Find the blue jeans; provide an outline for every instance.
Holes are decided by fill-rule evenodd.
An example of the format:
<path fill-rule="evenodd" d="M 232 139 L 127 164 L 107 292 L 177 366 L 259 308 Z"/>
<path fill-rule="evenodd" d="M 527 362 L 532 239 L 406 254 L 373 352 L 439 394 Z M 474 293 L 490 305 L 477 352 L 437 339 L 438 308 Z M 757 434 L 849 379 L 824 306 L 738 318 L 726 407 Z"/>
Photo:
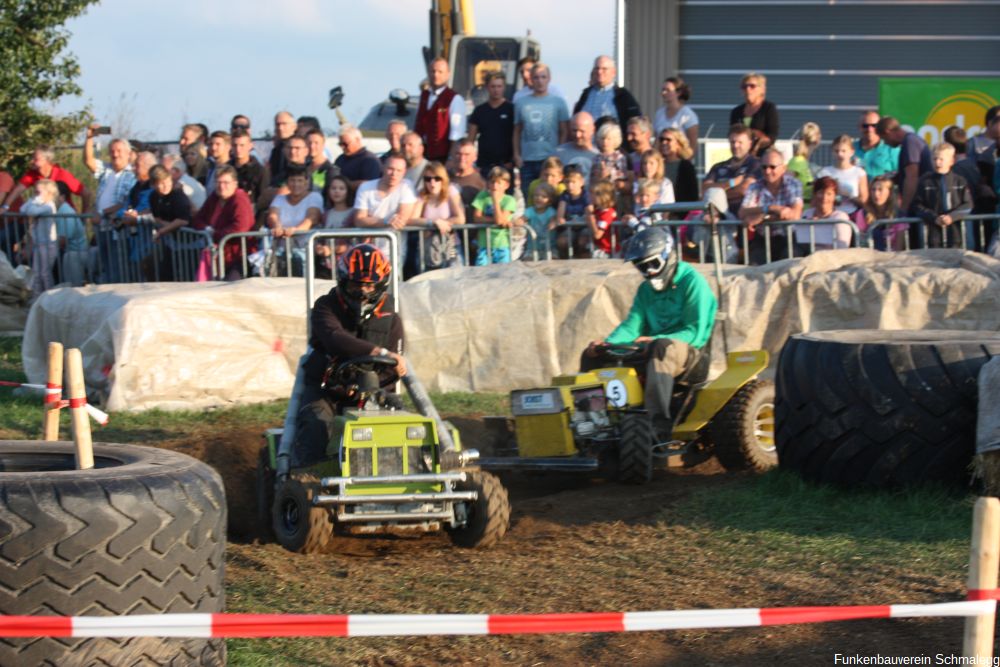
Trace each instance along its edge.
<path fill-rule="evenodd" d="M 97 243 L 99 262 L 97 282 L 105 284 L 120 282 L 120 264 L 117 231 L 110 229 L 99 229 L 97 233 Z"/>

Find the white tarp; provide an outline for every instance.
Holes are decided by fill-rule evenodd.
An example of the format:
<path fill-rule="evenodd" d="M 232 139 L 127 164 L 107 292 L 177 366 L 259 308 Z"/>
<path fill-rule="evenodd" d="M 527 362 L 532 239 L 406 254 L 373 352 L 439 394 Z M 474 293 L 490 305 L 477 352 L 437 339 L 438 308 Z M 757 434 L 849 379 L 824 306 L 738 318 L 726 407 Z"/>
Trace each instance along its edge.
<path fill-rule="evenodd" d="M 23 329 L 26 321 L 29 293 L 23 274 L 14 270 L 5 254 L 0 251 L 0 332 L 8 332 L 19 331 Z"/>
<path fill-rule="evenodd" d="M 106 397 L 108 409 L 193 408 L 287 397 L 293 381 L 294 363 L 305 348 L 305 293 L 301 279 L 252 279 L 241 282 L 76 288 L 64 288 L 45 293 L 32 308 L 24 337 L 25 370 L 33 382 L 44 381 L 45 344 L 52 339 L 83 349 L 89 386 Z M 410 362 L 429 389 L 456 391 L 501 391 L 547 383 L 553 374 L 576 371 L 580 351 L 590 340 L 605 337 L 626 313 L 640 278 L 633 268 L 615 260 L 576 260 L 459 268 L 427 273 L 402 285 L 400 294 Z M 958 250 L 933 250 L 894 254 L 859 249 L 821 252 L 807 258 L 775 263 L 766 267 L 726 267 L 724 310 L 730 350 L 767 348 L 774 360 L 788 335 L 802 331 L 853 328 L 1000 329 L 1000 260 Z M 724 347 L 717 329 L 712 355 L 719 361 Z M 318 283 L 317 296 L 330 288 L 330 283 Z M 711 266 L 703 271 L 714 285 Z"/>

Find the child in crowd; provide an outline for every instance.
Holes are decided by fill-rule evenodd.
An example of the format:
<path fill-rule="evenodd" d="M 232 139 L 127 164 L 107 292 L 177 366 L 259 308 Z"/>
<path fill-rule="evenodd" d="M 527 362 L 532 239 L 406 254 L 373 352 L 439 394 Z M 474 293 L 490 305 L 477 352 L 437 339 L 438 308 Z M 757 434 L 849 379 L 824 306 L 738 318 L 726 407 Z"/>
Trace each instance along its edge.
<path fill-rule="evenodd" d="M 85 279 L 85 269 L 87 261 L 88 247 L 85 225 L 77 213 L 69 203 L 70 191 L 69 186 L 60 181 L 56 183 L 58 189 L 57 230 L 58 240 L 61 252 L 61 269 L 60 278 L 62 282 L 68 283 L 75 287 L 83 286 Z"/>
<path fill-rule="evenodd" d="M 57 212 L 58 189 L 54 181 L 47 179 L 41 179 L 35 183 L 35 196 L 22 206 L 21 213 L 26 216 L 39 216 L 30 222 L 29 242 L 25 250 L 26 259 L 29 255 L 32 270 L 31 291 L 36 296 L 56 286 L 53 273 L 59 254 L 57 223 L 55 216 Z"/>
<path fill-rule="evenodd" d="M 479 193 L 472 202 L 475 224 L 493 224 L 496 228 L 480 230 L 478 236 L 478 249 L 476 259 L 476 266 L 484 266 L 494 263 L 509 263 L 511 258 L 510 251 L 510 237 L 509 228 L 513 225 L 521 223 L 515 217 L 517 206 L 515 198 L 506 194 L 511 184 L 511 174 L 503 167 L 494 167 L 488 174 L 487 189 Z"/>
<path fill-rule="evenodd" d="M 864 213 L 864 208 L 869 196 L 868 178 L 863 168 L 853 163 L 855 152 L 852 138 L 847 135 L 840 135 L 832 142 L 832 149 L 834 160 L 834 165 L 822 168 L 818 173 L 819 177 L 830 176 L 838 183 L 838 193 L 840 200 L 837 210 L 844 211 L 858 226 L 860 231 L 865 231 L 867 226 Z"/>
<path fill-rule="evenodd" d="M 347 178 L 341 175 L 336 175 L 327 179 L 325 190 L 325 197 L 331 204 L 324 214 L 323 223 L 323 229 L 337 229 L 346 228 L 352 226 L 353 200 L 353 193 L 350 182 Z M 331 244 L 325 241 L 317 241 L 315 248 L 317 259 L 317 275 L 324 277 L 332 277 L 334 268 L 337 260 L 351 246 L 352 240 L 347 238 L 332 239 L 333 250 L 331 252 Z"/>
<path fill-rule="evenodd" d="M 534 242 L 529 236 L 526 251 L 522 257 L 524 259 L 534 259 L 534 251 L 538 252 L 541 258 L 548 258 L 552 245 L 550 237 L 550 233 L 555 227 L 557 196 L 554 188 L 547 183 L 540 183 L 534 190 L 532 206 L 524 212 L 522 224 L 532 229 L 536 233 Z"/>
<path fill-rule="evenodd" d="M 940 142 L 932 147 L 932 157 L 934 172 L 922 175 L 918 181 L 913 207 L 914 214 L 923 220 L 926 226 L 926 236 L 917 236 L 919 228 L 915 226 L 910 229 L 911 247 L 925 247 L 924 240 L 929 248 L 947 247 L 962 248 L 962 226 L 959 222 L 972 211 L 972 198 L 968 183 L 965 178 L 952 171 L 955 160 L 955 147 L 946 142 Z"/>
<path fill-rule="evenodd" d="M 600 126 L 596 134 L 596 143 L 599 153 L 594 159 L 591 171 L 591 179 L 593 183 L 602 180 L 609 180 L 616 186 L 616 207 L 620 217 L 632 210 L 629 199 L 632 194 L 631 182 L 632 174 L 627 156 L 620 150 L 622 143 L 622 134 L 620 126 L 612 122 L 607 122 Z"/>
<path fill-rule="evenodd" d="M 589 204 L 583 172 L 578 166 L 572 165 L 566 169 L 566 190 L 559 198 L 555 222 L 556 230 L 556 242 L 560 258 L 565 259 L 568 255 L 569 241 L 573 239 L 574 256 L 579 257 L 587 256 L 588 247 L 588 239 L 584 228 L 577 227 L 575 232 L 573 227 L 567 226 L 567 222 L 584 222 L 589 216 L 588 210 Z"/>
<path fill-rule="evenodd" d="M 899 217 L 896 194 L 891 174 L 883 174 L 873 180 L 871 186 L 871 195 L 865 206 L 866 229 L 879 220 L 893 219 Z M 888 229 L 883 226 L 876 228 L 872 233 L 876 249 L 881 250 L 891 249 L 896 250 L 905 249 L 904 237 L 907 227 L 906 223 L 895 225 Z"/>
<path fill-rule="evenodd" d="M 811 201 L 813 181 L 817 175 L 818 167 L 810 161 L 811 156 L 816 147 L 820 144 L 822 138 L 820 126 L 813 122 L 806 122 L 799 130 L 800 138 L 796 146 L 794 156 L 788 161 L 786 169 L 787 173 L 795 177 L 802 184 L 804 201 Z"/>
<path fill-rule="evenodd" d="M 614 186 L 609 180 L 601 180 L 594 185 L 592 191 L 592 201 L 593 213 L 588 219 L 595 246 L 593 257 L 598 258 L 609 258 L 620 252 L 620 233 L 611 226 L 617 219 L 617 213 L 614 207 L 615 201 L 615 191 Z"/>
<path fill-rule="evenodd" d="M 546 183 L 553 187 L 557 197 L 562 195 L 566 189 L 564 182 L 565 178 L 564 167 L 562 162 L 558 157 L 552 156 L 543 161 L 540 170 L 539 178 L 531 182 L 528 189 L 528 201 L 533 201 L 533 193 L 535 188 L 542 183 Z"/>
<path fill-rule="evenodd" d="M 651 149 L 642 154 L 640 161 L 640 165 L 639 178 L 644 178 L 656 181 L 661 184 L 660 195 L 657 203 L 664 204 L 675 203 L 675 196 L 672 182 L 665 175 L 665 164 L 662 156 L 658 151 Z M 638 180 L 633 188 L 633 196 L 637 189 Z"/>
<path fill-rule="evenodd" d="M 659 213 L 651 213 L 647 210 L 659 201 L 661 189 L 661 184 L 655 180 L 645 179 L 639 179 L 635 196 L 635 213 L 624 216 L 623 220 L 627 223 L 633 234 L 643 230 L 664 219 L 663 215 Z"/>

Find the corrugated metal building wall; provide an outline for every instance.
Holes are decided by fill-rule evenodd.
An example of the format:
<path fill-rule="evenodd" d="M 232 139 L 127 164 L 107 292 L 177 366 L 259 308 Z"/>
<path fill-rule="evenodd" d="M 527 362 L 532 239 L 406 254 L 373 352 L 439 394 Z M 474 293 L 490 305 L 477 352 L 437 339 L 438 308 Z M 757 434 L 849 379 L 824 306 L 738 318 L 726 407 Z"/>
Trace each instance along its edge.
<path fill-rule="evenodd" d="M 780 138 L 790 138 L 806 120 L 820 123 L 825 139 L 844 132 L 856 137 L 858 115 L 862 109 L 878 107 L 878 78 L 892 76 L 1000 76 L 1000 0 L 953 0 L 947 3 L 910 0 L 625 0 L 625 84 L 636 96 L 648 116 L 662 103 L 658 94 L 663 78 L 679 72 L 694 90 L 690 103 L 700 116 L 702 136 L 725 137 L 730 108 L 743 101 L 738 82 L 745 72 L 756 71 L 767 75 L 767 98 L 778 104 L 781 120 Z"/>

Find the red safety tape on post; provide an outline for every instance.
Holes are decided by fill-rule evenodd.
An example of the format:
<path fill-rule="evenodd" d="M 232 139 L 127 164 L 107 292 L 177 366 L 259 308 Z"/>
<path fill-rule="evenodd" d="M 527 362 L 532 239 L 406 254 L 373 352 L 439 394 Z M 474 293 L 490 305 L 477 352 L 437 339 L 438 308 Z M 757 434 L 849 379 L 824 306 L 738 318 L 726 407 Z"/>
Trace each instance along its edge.
<path fill-rule="evenodd" d="M 305 615 L 223 614 L 211 614 L 211 637 L 303 637 L 307 636 L 322 637 L 326 636 L 343 637 L 348 636 L 348 615 Z"/>
<path fill-rule="evenodd" d="M 9 637 L 73 637 L 73 617 L 45 616 L 0 616 L 0 636 Z"/>
<path fill-rule="evenodd" d="M 1000 600 L 1000 589 L 969 589 L 966 599 L 971 601 L 976 600 Z"/>
<path fill-rule="evenodd" d="M 761 625 L 765 626 L 774 625 L 796 624 L 879 618 L 891 618 L 891 606 L 884 606 L 797 607 L 760 609 Z"/>
<path fill-rule="evenodd" d="M 488 634 L 555 633 L 616 632 L 625 632 L 624 613 L 567 613 L 563 614 L 514 615 L 489 615 L 488 620 Z"/>
<path fill-rule="evenodd" d="M 51 383 L 46 383 L 46 392 L 43 401 L 44 404 L 49 405 L 60 402 L 62 390 L 62 386 Z"/>
<path fill-rule="evenodd" d="M 87 404 L 86 398 L 70 398 L 68 401 L 68 406 L 71 408 L 85 408 Z"/>
<path fill-rule="evenodd" d="M 321 637 L 467 635 L 541 633 L 625 632 L 768 626 L 783 624 L 815 623 L 861 619 L 930 617 L 968 617 L 996 613 L 996 601 L 984 600 L 915 605 L 676 610 L 611 613 L 526 614 L 510 615 L 417 614 L 361 615 L 219 614 L 204 613 L 97 617 L 0 616 L 0 637 L 262 637 Z"/>

